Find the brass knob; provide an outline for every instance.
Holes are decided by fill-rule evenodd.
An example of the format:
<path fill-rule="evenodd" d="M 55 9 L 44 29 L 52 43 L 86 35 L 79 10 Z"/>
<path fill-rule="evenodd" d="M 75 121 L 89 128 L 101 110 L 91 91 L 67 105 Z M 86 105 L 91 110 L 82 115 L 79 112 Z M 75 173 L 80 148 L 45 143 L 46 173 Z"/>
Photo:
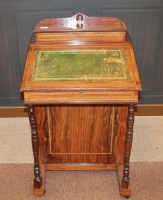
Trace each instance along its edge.
<path fill-rule="evenodd" d="M 76 17 L 76 20 L 79 21 L 83 21 L 84 18 L 82 14 L 78 14 Z"/>
<path fill-rule="evenodd" d="M 76 26 L 78 29 L 82 29 L 84 25 L 81 23 L 77 23 Z"/>

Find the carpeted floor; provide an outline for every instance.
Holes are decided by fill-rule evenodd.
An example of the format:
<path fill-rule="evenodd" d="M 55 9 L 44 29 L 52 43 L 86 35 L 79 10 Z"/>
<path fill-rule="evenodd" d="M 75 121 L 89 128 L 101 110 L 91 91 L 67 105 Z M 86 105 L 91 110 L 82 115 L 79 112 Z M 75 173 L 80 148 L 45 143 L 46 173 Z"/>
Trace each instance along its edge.
<path fill-rule="evenodd" d="M 29 126 L 29 122 L 27 118 L 1 118 L 0 121 L 0 194 L 0 200 L 119 200 L 124 199 L 119 196 L 118 189 L 118 182 L 115 172 L 99 171 L 59 171 L 47 172 L 46 185 L 46 194 L 42 197 L 35 197 L 32 195 L 33 169 L 33 159 L 31 143 L 31 135 Z M 163 200 L 163 116 L 158 117 L 135 117 L 134 136 L 131 158 L 131 175 L 132 193 L 131 200 Z"/>
<path fill-rule="evenodd" d="M 0 118 L 0 163 L 33 163 L 33 158 L 31 142 L 31 134 L 30 129 L 29 122 L 28 118 Z M 150 161 L 163 161 L 163 116 L 159 116 L 155 117 L 151 116 L 142 117 L 138 116 L 140 117 L 135 117 L 134 134 L 131 157 L 131 162 Z"/>
<path fill-rule="evenodd" d="M 101 171 L 59 171 L 47 172 L 46 185 L 46 192 L 45 196 L 41 197 L 34 197 L 32 194 L 32 190 L 33 168 L 32 164 L 0 164 L 0 184 L 1 182 L 0 191 L 0 200 L 39 200 L 37 199 L 46 200 L 120 200 L 125 198 L 120 197 L 118 193 L 118 184 L 115 172 Z M 163 166 L 163 162 L 137 162 L 131 164 L 131 171 L 132 195 L 131 200 L 163 200 L 163 178 L 162 174 Z"/>

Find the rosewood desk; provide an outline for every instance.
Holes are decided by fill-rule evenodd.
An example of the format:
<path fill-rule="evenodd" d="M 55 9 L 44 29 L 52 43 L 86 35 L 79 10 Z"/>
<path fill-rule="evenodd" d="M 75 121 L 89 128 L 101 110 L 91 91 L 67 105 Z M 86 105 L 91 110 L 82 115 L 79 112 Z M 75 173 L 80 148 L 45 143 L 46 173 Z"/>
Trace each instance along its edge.
<path fill-rule="evenodd" d="M 125 23 L 117 18 L 101 17 L 89 17 L 79 13 L 70 18 L 61 18 L 41 20 L 36 26 L 29 45 L 21 89 L 24 94 L 24 100 L 29 109 L 29 118 L 31 126 L 33 154 L 34 156 L 34 195 L 43 195 L 45 190 L 45 176 L 46 170 L 116 170 L 118 177 L 120 195 L 129 197 L 131 192 L 129 174 L 129 162 L 132 142 L 134 118 L 134 107 L 138 102 L 138 94 L 141 88 L 133 47 L 129 37 Z"/>

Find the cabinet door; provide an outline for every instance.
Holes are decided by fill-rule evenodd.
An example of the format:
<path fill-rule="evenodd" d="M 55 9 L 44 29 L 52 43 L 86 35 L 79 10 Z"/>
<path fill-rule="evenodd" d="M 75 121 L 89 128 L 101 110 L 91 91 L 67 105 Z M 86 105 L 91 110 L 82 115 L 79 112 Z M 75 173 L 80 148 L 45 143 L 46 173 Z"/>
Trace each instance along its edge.
<path fill-rule="evenodd" d="M 113 163 L 122 163 L 124 160 L 124 148 L 126 132 L 127 110 L 128 112 L 127 106 L 115 106 L 111 105 L 107 106 L 99 105 L 67 105 L 63 106 L 56 106 L 36 107 L 36 111 L 37 123 L 40 141 L 40 145 L 42 150 L 43 155 L 49 164 L 58 163 L 106 163 L 104 164 Z"/>

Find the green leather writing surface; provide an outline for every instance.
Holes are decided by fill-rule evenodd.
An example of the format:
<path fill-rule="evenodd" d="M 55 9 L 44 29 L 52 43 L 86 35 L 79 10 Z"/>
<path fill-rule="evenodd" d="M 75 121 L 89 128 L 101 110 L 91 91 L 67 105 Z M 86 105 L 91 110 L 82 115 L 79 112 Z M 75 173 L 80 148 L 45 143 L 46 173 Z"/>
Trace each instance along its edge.
<path fill-rule="evenodd" d="M 80 50 L 65 50 L 61 51 L 57 50 L 53 50 L 49 51 L 45 50 L 37 50 L 35 60 L 33 73 L 32 77 L 32 81 L 78 81 L 78 80 L 85 81 L 109 81 L 107 80 L 114 81 L 122 81 L 129 80 L 129 76 L 126 58 L 125 50 L 121 49 L 120 50 L 114 49 L 95 50 L 87 49 L 87 50 L 84 49 Z"/>

